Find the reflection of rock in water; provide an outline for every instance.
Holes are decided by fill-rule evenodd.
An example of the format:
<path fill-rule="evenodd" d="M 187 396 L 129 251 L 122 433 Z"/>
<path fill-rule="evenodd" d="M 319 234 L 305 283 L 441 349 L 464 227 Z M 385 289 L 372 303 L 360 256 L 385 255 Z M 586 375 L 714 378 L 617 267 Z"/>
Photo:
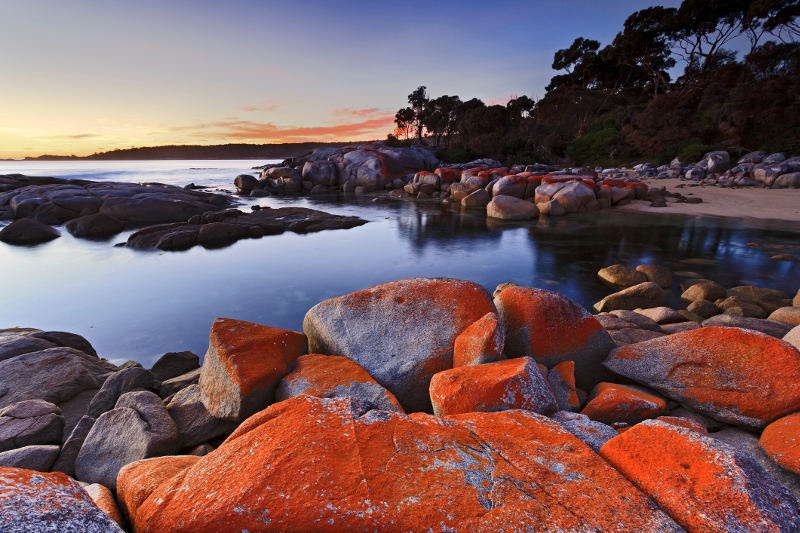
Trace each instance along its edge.
<path fill-rule="evenodd" d="M 415 205 L 405 212 L 398 213 L 397 224 L 400 235 L 408 239 L 416 249 L 425 249 L 429 244 L 438 247 L 442 246 L 442 241 L 465 240 L 497 240 L 501 234 L 490 231 L 485 216 L 442 207 L 424 206 Z"/>

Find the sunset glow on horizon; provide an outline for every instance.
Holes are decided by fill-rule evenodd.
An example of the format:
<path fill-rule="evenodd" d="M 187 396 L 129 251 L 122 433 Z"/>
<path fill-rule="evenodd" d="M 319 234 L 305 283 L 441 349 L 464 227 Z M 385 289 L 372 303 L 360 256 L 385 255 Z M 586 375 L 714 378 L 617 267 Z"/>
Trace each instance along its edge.
<path fill-rule="evenodd" d="M 447 94 L 502 104 L 515 94 L 539 98 L 554 73 L 550 67 L 554 52 L 581 36 L 609 43 L 630 13 L 657 2 L 566 0 L 529 1 L 505 0 L 489 3 L 473 1 L 406 2 L 401 5 L 365 1 L 331 2 L 227 1 L 145 0 L 132 4 L 86 0 L 63 2 L 56 0 L 0 0 L 0 158 L 22 158 L 43 155 L 84 155 L 121 148 L 182 144 L 273 143 L 319 141 L 352 141 L 382 139 L 394 130 L 394 115 L 417 85 L 426 85 L 431 96 Z M 678 0 L 659 4 L 676 7 Z"/>

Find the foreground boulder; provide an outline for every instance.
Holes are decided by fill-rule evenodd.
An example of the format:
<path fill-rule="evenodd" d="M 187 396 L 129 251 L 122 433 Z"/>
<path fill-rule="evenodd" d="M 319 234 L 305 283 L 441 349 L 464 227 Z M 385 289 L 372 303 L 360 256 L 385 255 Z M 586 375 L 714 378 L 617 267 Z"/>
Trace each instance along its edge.
<path fill-rule="evenodd" d="M 308 311 L 304 319 L 303 330 L 308 337 L 310 352 L 345 356 L 355 361 L 377 381 L 393 393 L 407 412 L 432 410 L 427 388 L 434 373 L 453 367 L 454 341 L 462 331 L 488 313 L 495 310 L 488 292 L 476 283 L 461 280 L 413 278 L 380 285 L 321 302 Z"/>
<path fill-rule="evenodd" d="M 274 405 L 249 419 L 215 451 L 161 484 L 135 509 L 130 509 L 137 531 L 409 531 L 446 530 L 492 532 L 510 527 L 525 530 L 681 531 L 679 527 L 619 474 L 578 439 L 547 418 L 521 410 L 469 414 L 443 419 L 419 413 L 410 416 L 377 411 L 359 414 L 350 400 L 300 396 Z M 128 491 L 127 476 L 120 476 L 120 493 Z"/>
<path fill-rule="evenodd" d="M 592 420 L 609 424 L 621 422 L 629 424 L 635 424 L 649 418 L 655 418 L 666 410 L 666 400 L 650 392 L 637 387 L 604 382 L 598 384 L 588 402 L 581 412 Z"/>
<path fill-rule="evenodd" d="M 495 305 L 506 329 L 505 352 L 510 357 L 528 356 L 550 368 L 563 361 L 570 360 L 575 361 L 575 377 L 578 387 L 589 389 L 606 375 L 601 364 L 614 344 L 607 332 L 589 312 L 565 296 L 547 290 L 512 285 L 500 286 L 495 292 Z"/>
<path fill-rule="evenodd" d="M 0 467 L 0 531 L 9 532 L 38 532 L 55 531 L 95 533 L 122 533 L 122 530 L 113 519 L 99 509 L 76 481 L 61 473 L 43 473 L 21 469 Z"/>
<path fill-rule="evenodd" d="M 503 353 L 505 338 L 505 330 L 496 313 L 488 313 L 464 330 L 455 340 L 453 367 L 474 365 L 492 362 L 499 360 Z"/>
<path fill-rule="evenodd" d="M 602 312 L 616 310 L 632 310 L 638 308 L 648 308 L 661 306 L 664 296 L 664 292 L 658 284 L 653 282 L 643 282 L 624 289 L 607 296 L 593 305 L 594 309 L 598 312 Z"/>
<path fill-rule="evenodd" d="M 240 421 L 273 402 L 276 386 L 297 358 L 307 352 L 306 336 L 300 333 L 233 319 L 217 318 L 212 325 L 208 348 L 200 374 L 199 383 L 202 402 L 213 417 L 234 421 Z"/>
<path fill-rule="evenodd" d="M 789 490 L 764 471 L 751 457 L 718 440 L 703 436 L 695 431 L 658 421 L 646 421 L 610 440 L 600 450 L 600 454 L 642 490 L 653 497 L 660 507 L 689 532 L 772 531 L 796 531 L 800 520 L 800 507 Z"/>
<path fill-rule="evenodd" d="M 64 418 L 59 408 L 54 404 L 41 400 L 26 400 L 12 405 L 0 410 L 0 452 L 29 445 L 48 444 L 60 444 L 64 425 Z"/>
<path fill-rule="evenodd" d="M 784 415 L 800 409 L 800 388 L 786 385 L 800 382 L 800 352 L 787 343 L 758 332 L 736 328 L 707 327 L 679 333 L 618 348 L 612 351 L 605 363 L 606 367 L 619 374 L 642 383 L 683 404 L 688 408 L 710 416 L 720 421 L 755 429 L 762 429 L 768 423 Z"/>
<path fill-rule="evenodd" d="M 533 359 L 528 357 L 519 358 L 473 366 L 463 366 L 440 372 L 434 375 L 430 383 L 430 392 L 434 414 L 442 416 L 482 411 L 488 412 L 512 409 L 523 409 L 547 415 L 554 413 L 557 409 L 556 400 L 547 382 Z"/>

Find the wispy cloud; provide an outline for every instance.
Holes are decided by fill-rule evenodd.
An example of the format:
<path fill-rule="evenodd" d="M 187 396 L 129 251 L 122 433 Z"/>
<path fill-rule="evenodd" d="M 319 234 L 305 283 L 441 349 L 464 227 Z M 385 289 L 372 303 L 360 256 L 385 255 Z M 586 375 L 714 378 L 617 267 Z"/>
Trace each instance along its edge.
<path fill-rule="evenodd" d="M 387 112 L 378 108 L 373 108 L 357 109 L 346 107 L 341 108 L 337 108 L 332 111 L 332 115 L 339 117 L 375 118 L 386 116 Z"/>
<path fill-rule="evenodd" d="M 250 112 L 257 112 L 262 111 L 273 112 L 278 110 L 282 106 L 279 104 L 268 104 L 264 105 L 257 105 L 245 106 L 241 108 L 243 111 Z"/>
<path fill-rule="evenodd" d="M 66 135 L 58 136 L 58 138 L 71 139 L 81 139 L 96 138 L 101 136 L 101 135 L 93 133 L 80 133 L 82 134 L 78 134 Z"/>

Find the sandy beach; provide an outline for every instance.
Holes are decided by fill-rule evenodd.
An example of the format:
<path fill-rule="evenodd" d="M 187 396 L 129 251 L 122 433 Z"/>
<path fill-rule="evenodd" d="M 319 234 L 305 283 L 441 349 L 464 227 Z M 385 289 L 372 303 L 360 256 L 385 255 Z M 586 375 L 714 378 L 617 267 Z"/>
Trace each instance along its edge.
<path fill-rule="evenodd" d="M 635 200 L 628 205 L 615 207 L 621 210 L 637 212 L 665 214 L 705 215 L 740 218 L 750 218 L 800 223 L 800 189 L 765 189 L 752 187 L 731 189 L 715 186 L 706 186 L 679 179 L 659 179 L 652 178 L 641 180 L 650 187 L 666 187 L 667 191 L 674 193 L 676 192 L 688 197 L 698 197 L 702 199 L 702 203 L 697 204 L 668 202 L 667 207 L 659 208 L 651 207 L 649 201 Z"/>

